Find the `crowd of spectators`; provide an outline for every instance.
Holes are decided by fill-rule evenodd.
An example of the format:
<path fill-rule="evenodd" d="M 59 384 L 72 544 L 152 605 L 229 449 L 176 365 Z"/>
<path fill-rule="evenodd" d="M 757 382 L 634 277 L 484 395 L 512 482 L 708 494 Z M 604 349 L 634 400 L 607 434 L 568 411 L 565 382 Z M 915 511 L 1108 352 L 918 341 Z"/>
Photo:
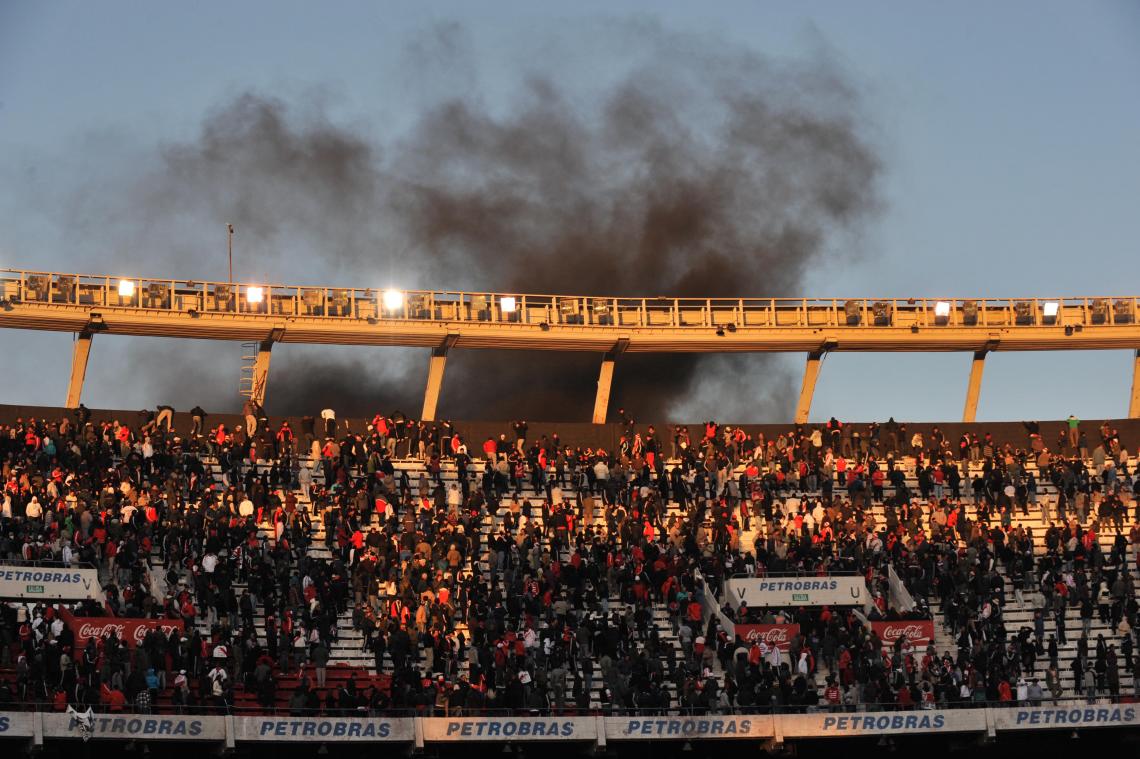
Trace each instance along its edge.
<path fill-rule="evenodd" d="M 1050 450 L 1038 423 L 1026 423 L 1026 445 L 996 444 L 989 435 L 910 434 L 903 423 L 801 425 L 771 439 L 728 426 L 673 427 L 663 436 L 622 414 L 622 436 L 614 451 L 563 445 L 556 435 L 532 438 L 524 420 L 471 450 L 452 425 L 381 415 L 354 430 L 328 409 L 293 428 L 248 403 L 241 426 L 210 425 L 200 407 L 190 412 L 194 424 L 178 433 L 169 406 L 117 421 L 93 422 L 85 407 L 57 420 L 27 419 L 0 426 L 3 498 L 0 514 L 0 560 L 91 564 L 99 569 L 107 602 L 82 604 L 74 613 L 182 620 L 184 632 L 152 632 L 135 648 L 111 636 L 79 646 L 56 608 L 43 604 L 5 604 L 0 615 L 0 665 L 13 673 L 0 684 L 0 700 L 148 711 L 168 697 L 173 709 L 229 709 L 237 692 L 253 694 L 264 709 L 287 701 L 289 710 L 398 710 L 458 714 L 490 709 L 716 709 L 878 704 L 900 707 L 1120 694 L 1121 671 L 1134 672 L 1137 610 L 1132 566 L 1140 536 L 1136 477 L 1117 431 L 1104 425 L 1091 443 L 1075 418 L 1067 421 Z M 733 575 L 859 573 L 874 592 L 870 618 L 890 618 L 888 564 L 901 578 L 921 614 L 934 614 L 956 640 L 956 650 L 913 650 L 905 638 L 885 650 L 858 609 L 753 609 L 762 621 L 795 620 L 802 631 L 784 655 L 733 636 L 731 606 L 714 615 L 722 580 Z M 326 676 L 341 636 L 349 629 L 383 678 L 364 676 L 331 686 Z M 1033 625 L 1006 628 L 1007 602 L 1034 610 Z M 1060 673 L 1060 652 L 1074 648 L 1070 686 Z M 1065 629 L 1069 609 L 1080 610 L 1081 631 Z M 1098 616 L 1105 632 L 1090 640 L 1091 619 Z M 398 462 L 408 457 L 423 462 L 412 474 Z M 1025 523 L 1031 507 L 1041 513 L 1037 529 Z M 1114 533 L 1111 550 L 1102 549 L 1101 533 Z M 301 683 L 278 695 L 279 682 Z"/>

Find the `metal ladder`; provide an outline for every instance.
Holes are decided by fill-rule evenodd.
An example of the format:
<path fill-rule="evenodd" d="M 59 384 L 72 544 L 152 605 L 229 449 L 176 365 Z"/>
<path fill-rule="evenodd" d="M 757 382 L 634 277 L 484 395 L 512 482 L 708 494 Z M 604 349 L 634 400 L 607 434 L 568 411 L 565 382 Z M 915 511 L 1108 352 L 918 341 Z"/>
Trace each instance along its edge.
<path fill-rule="evenodd" d="M 256 342 L 246 342 L 241 344 L 242 352 L 242 361 L 239 382 L 239 394 L 246 398 L 254 397 L 258 388 L 255 387 L 255 367 L 260 345 Z"/>

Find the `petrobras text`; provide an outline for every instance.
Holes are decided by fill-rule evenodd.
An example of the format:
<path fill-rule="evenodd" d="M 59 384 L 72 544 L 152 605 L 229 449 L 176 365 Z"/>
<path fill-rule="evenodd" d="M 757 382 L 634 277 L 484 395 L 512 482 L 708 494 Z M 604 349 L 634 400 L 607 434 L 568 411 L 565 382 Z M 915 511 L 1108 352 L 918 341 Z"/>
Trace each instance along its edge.
<path fill-rule="evenodd" d="M 224 717 L 203 716 L 116 715 L 95 714 L 93 721 L 92 739 L 112 739 L 131 738 L 158 740 L 225 740 L 225 721 Z M 74 718 L 66 714 L 43 714 L 44 737 L 79 737 L 81 724 Z"/>
<path fill-rule="evenodd" d="M 290 741 L 317 738 L 326 741 L 377 741 L 410 742 L 414 740 L 414 728 L 412 719 L 353 718 L 307 718 L 244 717 L 235 719 L 236 741 Z"/>
<path fill-rule="evenodd" d="M 611 717 L 605 719 L 605 731 L 607 740 L 627 740 L 643 738 L 675 739 L 764 738 L 773 735 L 772 717 L 764 715 L 736 716 L 709 716 L 696 717 L 656 717 L 634 718 Z"/>
<path fill-rule="evenodd" d="M 1108 704 L 1089 706 L 1076 705 L 1070 706 L 1040 707 L 998 709 L 992 710 L 996 730 L 1020 730 L 1055 726 L 1063 728 L 1086 727 L 1136 726 L 1139 722 L 1137 706 L 1124 704 Z"/>
<path fill-rule="evenodd" d="M 509 740 L 597 740 L 596 720 L 592 718 L 553 718 L 423 718 L 423 734 L 425 742 L 482 740 L 486 741 Z"/>
<path fill-rule="evenodd" d="M 778 717 L 780 732 L 784 737 L 834 737 L 857 734 L 878 734 L 980 732 L 986 730 L 986 717 L 984 709 L 970 710 L 925 710 L 902 712 L 873 712 L 827 713 L 796 715 L 783 715 Z"/>
<path fill-rule="evenodd" d="M 33 734 L 32 715 L 24 713 L 0 713 L 0 737 L 31 737 Z"/>
<path fill-rule="evenodd" d="M 76 601 L 88 599 L 102 601 L 103 595 L 96 570 L 92 568 L 51 568 L 21 567 L 10 565 L 0 565 L 0 597 L 24 600 L 53 600 Z"/>
<path fill-rule="evenodd" d="M 866 584 L 862 576 L 828 576 L 824 577 L 756 578 L 731 578 L 726 581 L 727 596 L 730 603 L 735 607 L 745 604 L 750 608 L 774 607 L 785 608 L 805 606 L 863 606 L 867 598 Z"/>

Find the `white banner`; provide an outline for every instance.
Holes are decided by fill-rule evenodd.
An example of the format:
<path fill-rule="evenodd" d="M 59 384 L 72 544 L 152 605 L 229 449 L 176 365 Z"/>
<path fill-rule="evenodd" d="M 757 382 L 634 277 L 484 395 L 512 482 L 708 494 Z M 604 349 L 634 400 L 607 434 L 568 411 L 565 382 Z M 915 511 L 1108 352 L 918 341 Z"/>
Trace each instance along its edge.
<path fill-rule="evenodd" d="M 986 728 L 986 716 L 983 709 L 963 710 L 930 710 L 883 712 L 834 712 L 813 714 L 776 716 L 780 726 L 778 732 L 786 738 L 835 737 L 854 735 L 880 735 L 918 733 L 930 734 L 966 732 L 984 732 Z"/>
<path fill-rule="evenodd" d="M 412 742 L 415 738 L 413 719 L 409 718 L 394 719 L 355 717 L 239 717 L 234 720 L 236 741 L 297 742 L 309 738 L 317 738 L 327 742 L 347 741 Z"/>
<path fill-rule="evenodd" d="M 1074 704 L 1069 706 L 1052 706 L 993 708 L 989 709 L 995 730 L 1028 730 L 1054 727 L 1068 729 L 1090 727 L 1135 727 L 1140 725 L 1140 708 L 1135 704 L 1115 704 L 1093 705 Z"/>
<path fill-rule="evenodd" d="M 864 606 L 869 598 L 863 576 L 824 576 L 820 577 L 751 578 L 730 578 L 725 584 L 728 601 L 736 609 L 743 603 L 750 608 L 772 607 L 789 608 L 804 606 Z"/>
<path fill-rule="evenodd" d="M 33 601 L 79 601 L 88 599 L 102 602 L 104 598 L 98 578 L 97 570 L 93 568 L 51 568 L 0 564 L 0 598 Z"/>
<path fill-rule="evenodd" d="M 597 737 L 596 720 L 592 718 L 565 718 L 551 717 L 543 718 L 474 717 L 470 718 L 422 718 L 423 737 L 425 742 L 496 741 L 570 741 L 582 740 L 595 741 Z"/>
<path fill-rule="evenodd" d="M 740 716 L 703 715 L 699 716 L 633 717 L 605 717 L 605 732 L 607 740 L 617 741 L 643 739 L 737 739 L 768 738 L 774 734 L 772 716 L 759 714 Z"/>
<path fill-rule="evenodd" d="M 225 737 L 225 718 L 220 716 L 133 715 L 127 714 L 120 715 L 94 714 L 91 739 L 116 739 L 207 741 L 223 741 Z M 81 738 L 80 725 L 77 719 L 67 714 L 47 713 L 42 715 L 45 738 Z"/>
<path fill-rule="evenodd" d="M 33 732 L 32 716 L 30 713 L 12 712 L 0 712 L 0 738 L 6 738 L 11 737 L 22 738 L 33 737 Z"/>

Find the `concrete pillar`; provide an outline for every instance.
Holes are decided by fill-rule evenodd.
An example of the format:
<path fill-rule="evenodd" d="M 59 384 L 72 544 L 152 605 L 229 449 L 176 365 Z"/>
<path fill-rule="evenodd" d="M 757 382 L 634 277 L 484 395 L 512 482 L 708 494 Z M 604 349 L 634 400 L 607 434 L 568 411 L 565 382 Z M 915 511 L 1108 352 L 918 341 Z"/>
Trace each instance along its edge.
<path fill-rule="evenodd" d="M 604 424 L 606 420 L 613 375 L 615 360 L 612 354 L 607 353 L 603 359 L 600 370 L 597 386 L 596 396 L 592 420 L 593 424 Z"/>
<path fill-rule="evenodd" d="M 1134 355 L 1133 380 L 1132 378 L 1131 396 L 1129 408 L 1129 418 L 1136 419 L 1140 419 L 1140 350 L 1137 350 Z"/>
<path fill-rule="evenodd" d="M 971 423 L 975 421 L 987 351 L 983 350 L 974 353 L 970 374 L 963 416 L 963 423 Z"/>
<path fill-rule="evenodd" d="M 457 342 L 459 338 L 459 333 L 449 333 L 439 345 L 432 349 L 421 419 L 425 421 L 435 421 L 438 403 L 446 362 L 447 353 Z"/>
<path fill-rule="evenodd" d="M 800 395 L 795 414 L 795 424 L 804 424 L 808 422 L 811 405 L 823 355 L 823 351 L 814 351 L 808 354 Z"/>
<path fill-rule="evenodd" d="M 73 360 L 66 401 L 66 408 L 75 408 L 79 406 L 93 336 L 91 332 L 83 331 L 78 334 L 73 346 Z"/>
<path fill-rule="evenodd" d="M 259 406 L 264 406 L 268 374 L 270 366 L 271 352 L 273 340 L 265 340 L 261 342 L 254 366 L 251 389 L 251 399 Z"/>
<path fill-rule="evenodd" d="M 434 421 L 436 417 L 437 406 L 447 359 L 445 349 L 434 348 L 431 355 L 421 419 L 425 421 Z"/>
<path fill-rule="evenodd" d="M 625 352 L 628 348 L 630 341 L 628 337 L 623 336 L 617 340 L 611 349 L 604 355 L 600 370 L 592 419 L 593 424 L 602 424 L 606 422 L 615 362 L 618 355 Z"/>

